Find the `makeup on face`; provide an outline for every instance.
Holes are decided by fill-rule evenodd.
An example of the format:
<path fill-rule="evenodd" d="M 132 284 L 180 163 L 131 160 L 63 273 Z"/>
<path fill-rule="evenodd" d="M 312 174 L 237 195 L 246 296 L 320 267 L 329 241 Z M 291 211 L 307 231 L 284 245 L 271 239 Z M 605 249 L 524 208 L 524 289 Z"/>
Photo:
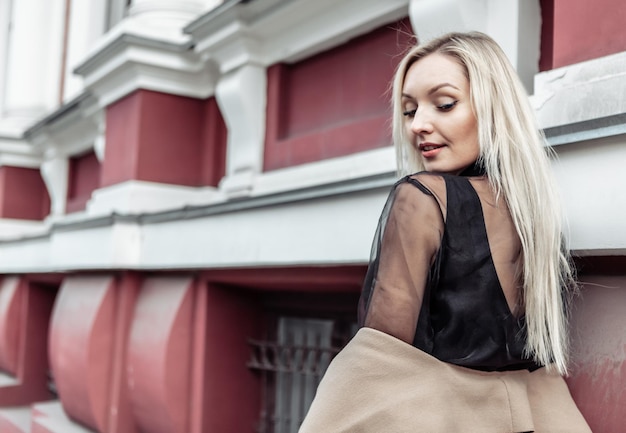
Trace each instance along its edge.
<path fill-rule="evenodd" d="M 433 53 L 416 61 L 407 70 L 402 91 L 402 108 L 405 119 L 405 131 L 411 143 L 421 157 L 426 170 L 439 173 L 458 174 L 475 162 L 479 155 L 478 131 L 476 118 L 471 105 L 469 83 L 463 68 L 456 59 L 442 53 Z"/>

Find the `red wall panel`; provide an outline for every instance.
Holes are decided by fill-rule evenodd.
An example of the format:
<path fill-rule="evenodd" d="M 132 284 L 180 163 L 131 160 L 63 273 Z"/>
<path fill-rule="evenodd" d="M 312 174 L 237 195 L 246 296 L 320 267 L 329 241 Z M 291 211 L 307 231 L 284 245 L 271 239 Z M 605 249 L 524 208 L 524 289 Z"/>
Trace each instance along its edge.
<path fill-rule="evenodd" d="M 335 157 L 384 146 L 390 144 L 389 116 L 390 117 L 388 88 L 396 65 L 402 53 L 410 44 L 413 36 L 404 30 L 410 27 L 406 19 L 397 23 L 387 25 L 336 48 L 292 65 L 278 64 L 268 69 L 267 126 L 264 165 L 264 170 L 270 170 Z"/>
<path fill-rule="evenodd" d="M 226 160 L 227 130 L 223 119 L 215 98 L 209 98 L 204 102 L 203 111 L 201 137 L 202 144 L 201 159 L 203 163 L 201 166 L 200 181 L 200 185 L 217 186 L 222 178 L 225 174 Z"/>
<path fill-rule="evenodd" d="M 39 285 L 19 276 L 6 276 L 0 286 L 0 368 L 16 380 L 12 384 L 4 381 L 0 389 L 0 407 L 25 405 L 37 401 L 46 400 L 52 397 L 48 387 L 48 377 L 47 338 L 50 315 L 56 290 L 52 285 Z M 4 432 L 1 426 L 0 420 L 0 431 Z"/>
<path fill-rule="evenodd" d="M 622 433 L 626 424 L 626 348 L 626 317 L 623 313 L 626 309 L 626 276 L 604 276 L 583 276 L 582 297 L 577 300 L 572 316 L 573 363 L 571 376 L 568 381 L 572 395 L 593 431 L 604 433 Z"/>
<path fill-rule="evenodd" d="M 141 95 L 142 90 L 131 94 L 107 107 L 106 112 L 106 139 L 105 158 L 103 162 L 101 176 L 101 186 L 107 186 L 137 178 L 137 160 L 139 155 L 140 137 L 140 123 L 142 103 Z"/>
<path fill-rule="evenodd" d="M 626 4 L 621 0 L 541 0 L 543 24 L 542 31 L 542 54 L 540 64 L 541 70 L 546 70 L 616 53 L 626 50 Z"/>
<path fill-rule="evenodd" d="M 139 180 L 189 186 L 216 185 L 224 172 L 225 162 L 225 145 L 226 139 L 224 123 L 213 99 L 202 100 L 144 90 L 140 90 L 107 107 L 107 124 L 105 160 L 102 169 L 102 186 L 107 186 L 129 180 Z"/>
<path fill-rule="evenodd" d="M 42 220 L 49 214 L 50 206 L 50 202 L 47 190 L 39 170 L 35 169 L 19 167 L 3 166 L 0 169 L 0 218 L 8 218 L 32 220 Z"/>
<path fill-rule="evenodd" d="M 100 164 L 94 152 L 89 152 L 87 154 L 71 158 L 69 162 L 69 170 L 68 191 L 66 209 L 67 213 L 83 210 L 93 191 L 99 187 L 101 171 Z"/>

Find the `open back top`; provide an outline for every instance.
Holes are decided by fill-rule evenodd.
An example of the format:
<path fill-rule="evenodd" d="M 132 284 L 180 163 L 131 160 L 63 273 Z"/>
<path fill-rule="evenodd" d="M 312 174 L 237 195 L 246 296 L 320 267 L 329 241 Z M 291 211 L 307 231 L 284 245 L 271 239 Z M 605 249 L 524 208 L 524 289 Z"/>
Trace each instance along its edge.
<path fill-rule="evenodd" d="M 523 354 L 526 338 L 521 284 L 522 256 L 520 241 L 504 199 L 497 200 L 486 176 L 473 167 L 458 176 L 423 172 L 403 178 L 394 185 L 382 213 L 372 250 L 372 255 L 359 304 L 359 324 L 380 330 L 407 342 L 445 362 L 486 371 L 532 369 L 539 367 Z"/>

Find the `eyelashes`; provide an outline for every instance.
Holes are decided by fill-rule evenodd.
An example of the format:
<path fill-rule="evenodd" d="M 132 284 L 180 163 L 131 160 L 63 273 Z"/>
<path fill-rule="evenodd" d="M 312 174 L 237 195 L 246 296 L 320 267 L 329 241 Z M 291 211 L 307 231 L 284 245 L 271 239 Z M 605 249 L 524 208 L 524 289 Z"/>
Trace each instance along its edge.
<path fill-rule="evenodd" d="M 437 105 L 436 107 L 439 111 L 446 112 L 450 111 L 457 105 L 459 101 L 455 99 L 455 101 L 449 103 Z M 411 118 L 415 116 L 417 109 L 417 108 L 409 110 L 405 110 L 402 112 L 403 116 Z"/>
<path fill-rule="evenodd" d="M 439 105 L 436 107 L 440 110 L 445 112 L 446 111 L 450 111 L 458 102 L 458 100 L 456 100 L 450 103 Z"/>

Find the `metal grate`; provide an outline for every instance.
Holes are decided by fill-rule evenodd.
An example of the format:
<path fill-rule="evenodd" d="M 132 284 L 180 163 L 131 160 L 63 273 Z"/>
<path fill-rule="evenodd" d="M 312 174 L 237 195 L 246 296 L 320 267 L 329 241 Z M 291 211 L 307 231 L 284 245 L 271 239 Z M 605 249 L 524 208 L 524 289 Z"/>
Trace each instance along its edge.
<path fill-rule="evenodd" d="M 344 344 L 351 335 L 337 336 L 333 320 L 282 318 L 279 321 L 277 341 L 250 341 L 252 352 L 248 367 L 260 372 L 263 382 L 263 406 L 257 432 L 262 433 L 296 433 L 312 401 L 319 382 L 333 357 L 340 351 L 341 347 L 332 345 L 336 340 Z"/>

